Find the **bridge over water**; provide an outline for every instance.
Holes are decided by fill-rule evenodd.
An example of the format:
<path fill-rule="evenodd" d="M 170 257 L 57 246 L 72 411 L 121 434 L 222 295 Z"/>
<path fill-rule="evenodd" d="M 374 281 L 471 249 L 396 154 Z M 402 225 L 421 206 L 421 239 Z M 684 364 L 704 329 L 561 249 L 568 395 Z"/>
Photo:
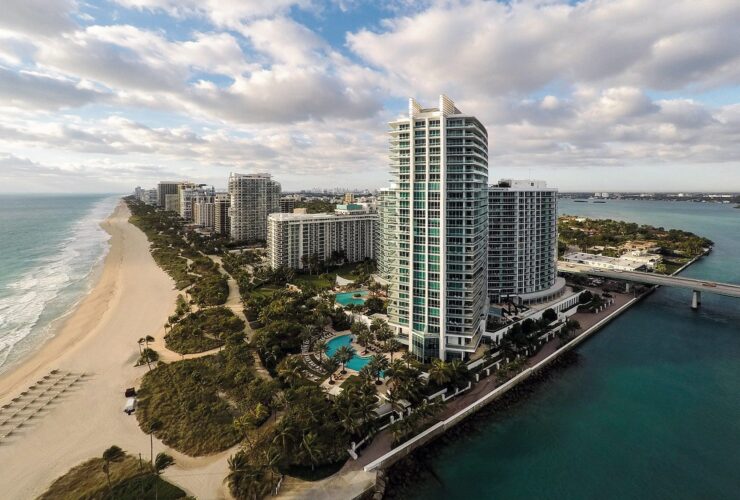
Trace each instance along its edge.
<path fill-rule="evenodd" d="M 595 268 L 587 265 L 569 262 L 558 261 L 558 269 L 563 272 L 586 274 L 601 277 L 646 284 L 676 287 L 692 290 L 692 308 L 696 309 L 701 304 L 701 292 L 712 293 L 731 297 L 740 298 L 740 285 L 704 280 L 637 271 L 625 271 Z"/>

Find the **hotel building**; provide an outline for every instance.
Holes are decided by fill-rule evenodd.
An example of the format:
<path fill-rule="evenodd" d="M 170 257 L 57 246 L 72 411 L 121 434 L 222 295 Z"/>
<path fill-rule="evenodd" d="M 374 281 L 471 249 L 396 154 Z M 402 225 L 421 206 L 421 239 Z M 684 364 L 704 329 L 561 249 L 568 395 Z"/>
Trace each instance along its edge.
<path fill-rule="evenodd" d="M 267 240 L 269 261 L 272 268 L 285 267 L 300 269 L 304 268 L 304 260 L 315 254 L 321 262 L 329 260 L 335 251 L 344 251 L 347 261 L 354 262 L 375 258 L 375 242 L 378 214 L 368 212 L 358 205 L 338 205 L 336 213 L 304 214 L 294 213 L 290 214 L 276 213 L 269 215 Z"/>
<path fill-rule="evenodd" d="M 546 302 L 562 294 L 565 289 L 565 280 L 557 277 L 557 189 L 547 187 L 545 181 L 504 179 L 488 188 L 488 239 L 488 293 L 492 303 L 514 301 L 519 304 Z"/>
<path fill-rule="evenodd" d="M 390 217 L 393 211 L 387 204 L 391 199 L 395 205 L 395 222 L 388 240 L 383 242 L 383 270 L 389 274 L 389 321 L 399 338 L 407 342 L 411 351 L 421 359 L 464 359 L 478 347 L 485 325 L 487 310 L 487 260 L 488 216 L 487 183 L 488 178 L 487 131 L 478 119 L 460 111 L 449 97 L 440 96 L 437 108 L 422 108 L 414 99 L 410 99 L 408 116 L 390 122 L 390 158 L 392 178 L 392 195 L 384 196 L 380 212 Z"/>
<path fill-rule="evenodd" d="M 281 207 L 279 203 L 281 192 L 281 187 L 279 183 L 273 180 L 270 174 L 245 174 L 231 173 L 228 182 L 228 191 L 230 198 L 229 216 L 230 220 L 230 236 L 233 241 L 265 241 L 267 237 L 267 218 L 269 214 L 279 212 Z"/>

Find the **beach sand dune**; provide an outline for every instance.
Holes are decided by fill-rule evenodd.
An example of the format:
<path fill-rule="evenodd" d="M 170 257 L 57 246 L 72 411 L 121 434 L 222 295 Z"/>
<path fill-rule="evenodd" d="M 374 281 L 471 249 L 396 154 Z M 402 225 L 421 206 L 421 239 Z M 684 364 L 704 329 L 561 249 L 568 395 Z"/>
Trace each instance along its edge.
<path fill-rule="evenodd" d="M 164 323 L 172 312 L 177 294 L 172 279 L 156 266 L 149 252 L 149 244 L 144 234 L 128 222 L 129 210 L 122 202 L 102 226 L 111 234 L 110 247 L 99 281 L 91 292 L 59 327 L 55 336 L 26 361 L 0 377 L 0 405 L 12 405 L 0 412 L 0 423 L 35 399 L 41 388 L 52 383 L 53 377 L 28 392 L 28 388 L 57 369 L 57 377 L 70 372 L 69 380 L 84 376 L 48 404 L 41 398 L 0 428 L 0 489 L 3 498 L 14 499 L 34 498 L 45 490 L 53 480 L 78 463 L 101 454 L 109 445 L 116 444 L 131 454 L 149 458 L 149 437 L 139 429 L 135 417 L 123 413 L 125 387 L 135 386 L 147 368 L 133 366 L 138 355 L 137 339 L 146 335 L 162 336 Z M 222 483 L 225 473 L 226 453 L 200 459 L 192 459 L 173 452 L 155 440 L 155 453 L 168 450 L 180 463 L 166 472 L 172 480 L 200 499 L 223 498 L 225 493 Z M 43 395 L 50 400 L 51 389 Z M 11 427 L 13 431 L 8 437 L 3 437 Z"/>

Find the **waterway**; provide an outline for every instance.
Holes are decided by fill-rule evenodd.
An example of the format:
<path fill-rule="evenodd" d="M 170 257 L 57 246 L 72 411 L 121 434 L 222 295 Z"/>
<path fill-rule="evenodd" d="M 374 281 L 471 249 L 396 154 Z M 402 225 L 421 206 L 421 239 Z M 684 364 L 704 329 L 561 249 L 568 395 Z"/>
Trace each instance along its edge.
<path fill-rule="evenodd" d="M 577 349 L 577 362 L 538 386 L 534 394 L 474 429 L 463 439 L 435 448 L 437 454 L 426 463 L 431 472 L 410 485 L 401 497 L 419 499 L 615 499 L 638 498 L 663 499 L 737 499 L 740 487 L 740 300 L 704 294 L 700 311 L 690 310 L 690 291 L 662 288 L 635 306 Z M 579 203 L 561 199 L 559 212 L 596 218 L 611 218 L 691 231 L 714 240 L 714 251 L 681 274 L 690 277 L 740 283 L 740 210 L 725 205 L 682 202 L 610 201 L 605 204 Z"/>

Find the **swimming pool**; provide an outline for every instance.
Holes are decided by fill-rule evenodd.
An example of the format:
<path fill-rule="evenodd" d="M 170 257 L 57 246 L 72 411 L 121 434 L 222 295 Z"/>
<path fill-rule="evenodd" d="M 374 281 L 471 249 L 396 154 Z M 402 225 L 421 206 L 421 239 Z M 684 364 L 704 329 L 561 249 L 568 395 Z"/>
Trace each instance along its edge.
<path fill-rule="evenodd" d="M 354 291 L 337 293 L 335 298 L 336 302 L 343 306 L 346 306 L 350 304 L 359 305 L 363 305 L 368 296 L 369 292 L 368 290 L 356 290 Z M 359 297 L 355 296 L 359 295 Z"/>
<path fill-rule="evenodd" d="M 350 346 L 352 341 L 351 335 L 343 335 L 341 336 L 335 337 L 328 341 L 327 346 L 327 354 L 330 358 L 341 346 Z M 363 357 L 355 354 L 351 360 L 346 363 L 346 367 L 354 370 L 359 371 L 370 362 L 370 357 Z"/>

